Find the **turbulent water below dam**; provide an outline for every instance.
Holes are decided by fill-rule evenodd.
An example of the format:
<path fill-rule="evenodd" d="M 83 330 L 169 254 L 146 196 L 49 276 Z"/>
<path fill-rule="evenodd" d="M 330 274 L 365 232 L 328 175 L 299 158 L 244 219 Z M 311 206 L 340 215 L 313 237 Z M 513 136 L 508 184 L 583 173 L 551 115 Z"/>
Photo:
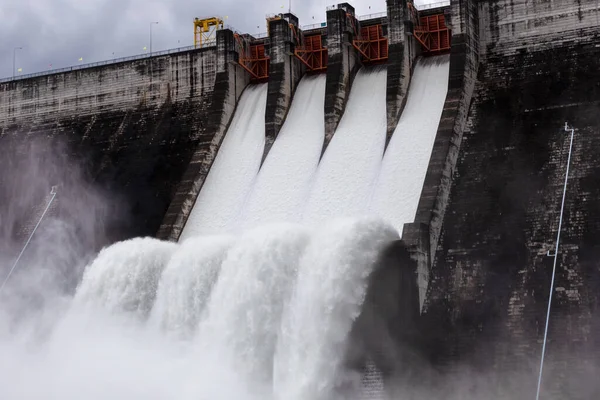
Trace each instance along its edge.
<path fill-rule="evenodd" d="M 18 307 L 10 289 L 0 295 L 7 306 L 0 309 L 0 399 L 225 399 L 322 400 L 375 398 L 374 391 L 365 391 L 364 371 L 348 365 L 349 337 L 362 310 L 370 279 L 385 249 L 400 238 L 403 224 L 414 218 L 446 93 L 448 74 L 447 56 L 417 63 L 403 116 L 386 151 L 386 69 L 381 67 L 358 71 L 344 116 L 322 159 L 325 75 L 302 78 L 285 123 L 261 169 L 265 141 L 264 116 L 267 92 L 266 85 L 249 86 L 242 95 L 231 125 L 178 243 L 168 243 L 149 238 L 136 238 L 104 248 L 88 266 L 74 296 L 54 296 L 52 303 L 31 318 L 15 317 Z"/>

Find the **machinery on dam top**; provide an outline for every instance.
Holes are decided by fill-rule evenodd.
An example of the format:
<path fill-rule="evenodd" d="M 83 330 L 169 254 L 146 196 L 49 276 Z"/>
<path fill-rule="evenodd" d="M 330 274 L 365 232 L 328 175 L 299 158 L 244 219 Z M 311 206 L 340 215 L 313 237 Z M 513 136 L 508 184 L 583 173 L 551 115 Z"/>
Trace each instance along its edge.
<path fill-rule="evenodd" d="M 209 18 L 202 18 L 204 19 L 196 18 L 194 20 L 194 48 L 200 48 L 216 44 L 216 31 L 224 28 L 224 24 L 222 19 L 217 17 L 211 17 Z"/>
<path fill-rule="evenodd" d="M 271 24 L 280 21 L 286 21 L 289 26 L 289 35 L 285 40 L 290 43 L 291 54 L 305 66 L 307 72 L 324 72 L 328 65 L 327 30 L 327 22 L 301 28 L 295 15 L 291 13 L 267 14 L 266 19 L 267 35 L 252 35 L 235 32 L 234 35 L 239 56 L 238 64 L 248 72 L 255 83 L 269 79 L 270 55 L 270 39 L 273 34 Z M 327 8 L 327 12 L 339 13 L 337 17 L 343 19 L 350 37 L 350 44 L 356 51 L 362 63 L 366 65 L 384 63 L 388 61 L 389 51 L 387 20 L 386 15 L 372 15 L 362 18 L 356 16 L 354 7 L 347 3 L 341 3 Z M 446 23 L 446 15 L 442 7 L 433 8 L 420 12 L 412 2 L 407 2 L 409 11 L 404 22 L 406 37 L 413 37 L 420 44 L 422 56 L 439 55 L 450 51 L 451 45 L 451 32 Z M 223 19 L 216 17 L 194 19 L 194 47 L 199 48 L 215 45 L 216 41 L 216 32 L 224 27 Z"/>

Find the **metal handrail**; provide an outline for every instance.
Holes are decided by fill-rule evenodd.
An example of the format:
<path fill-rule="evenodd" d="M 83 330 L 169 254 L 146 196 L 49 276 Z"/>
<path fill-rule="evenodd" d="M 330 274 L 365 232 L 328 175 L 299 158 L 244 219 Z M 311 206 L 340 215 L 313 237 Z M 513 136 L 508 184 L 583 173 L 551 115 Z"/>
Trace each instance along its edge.
<path fill-rule="evenodd" d="M 300 28 L 304 31 L 305 30 L 309 30 L 313 29 L 322 28 L 327 26 L 327 22 L 323 22 L 321 23 L 317 23 L 308 25 L 304 25 Z"/>
<path fill-rule="evenodd" d="M 165 55 L 189 51 L 199 49 L 192 45 L 188 46 L 154 52 L 119 58 L 97 62 L 78 65 L 45 71 L 17 76 L 13 77 L 1 78 L 0 83 L 8 82 L 26 79 L 35 77 L 52 75 L 56 74 L 84 69 L 129 61 L 145 59 L 157 56 Z M 216 46 L 216 41 L 211 41 L 206 43 L 201 49 Z"/>
<path fill-rule="evenodd" d="M 360 21 L 373 19 L 378 18 L 386 17 L 388 13 L 384 12 L 379 12 L 381 13 L 376 13 L 365 15 L 359 16 L 357 19 Z"/>
<path fill-rule="evenodd" d="M 416 6 L 417 10 L 421 11 L 424 10 L 442 7 L 450 6 L 451 2 L 448 0 L 443 1 L 434 3 L 426 4 L 420 6 Z"/>

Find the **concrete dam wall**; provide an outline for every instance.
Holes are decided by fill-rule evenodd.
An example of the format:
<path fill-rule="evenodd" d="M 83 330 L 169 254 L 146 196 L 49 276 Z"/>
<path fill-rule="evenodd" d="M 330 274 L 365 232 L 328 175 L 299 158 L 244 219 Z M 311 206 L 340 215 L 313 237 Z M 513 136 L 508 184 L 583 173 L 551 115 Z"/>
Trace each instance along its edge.
<path fill-rule="evenodd" d="M 462 101 L 472 89 L 472 100 L 443 115 L 437 139 L 450 138 L 445 147 L 436 143 L 430 165 L 426 181 L 415 225 L 407 225 L 405 239 L 415 246 L 413 257 L 426 265 L 429 255 L 432 261 L 430 285 L 421 320 L 421 332 L 427 332 L 423 345 L 428 360 L 457 382 L 470 381 L 472 395 L 478 398 L 533 398 L 536 390 L 553 261 L 554 250 L 569 149 L 569 133 L 564 130 L 565 121 L 576 128 L 559 252 L 542 387 L 542 398 L 586 399 L 598 397 L 598 385 L 593 381 L 598 372 L 598 258 L 599 211 L 597 203 L 600 119 L 597 112 L 600 101 L 600 10 L 596 2 L 499 1 L 452 2 L 453 20 L 460 14 L 466 57 L 460 57 L 453 45 L 448 101 Z M 462 97 L 453 95 L 453 79 L 463 79 L 451 72 L 465 60 Z M 438 162 L 437 148 L 444 149 L 445 162 Z M 455 398 L 464 398 L 465 392 L 455 391 Z M 454 125 L 444 118 L 453 115 Z"/>
<path fill-rule="evenodd" d="M 545 394 L 557 398 L 596 398 L 597 385 L 584 384 L 597 376 L 598 280 L 600 209 L 595 203 L 599 193 L 600 119 L 600 10 L 596 1 L 452 0 L 451 5 L 430 12 L 443 13 L 451 31 L 450 72 L 446 97 L 414 223 L 406 224 L 397 252 L 390 258 L 417 273 L 427 293 L 418 315 L 415 285 L 402 273 L 403 305 L 405 309 L 392 318 L 399 338 L 411 351 L 397 351 L 421 374 L 416 394 L 430 398 L 530 398 L 535 394 L 553 259 L 547 252 L 554 249 L 568 150 L 565 121 L 577 129 L 567 196 L 551 318 L 543 389 Z M 240 49 L 235 32 L 225 29 L 217 32 L 216 46 L 92 68 L 0 83 L 0 171 L 16 171 L 7 160 L 27 154 L 19 145 L 27 138 L 67 143 L 59 150 L 83 160 L 90 177 L 120 200 L 128 219 L 113 218 L 107 241 L 149 235 L 172 241 L 178 240 L 222 142 L 242 92 L 253 78 L 240 64 Z M 327 11 L 327 26 L 303 31 L 293 15 L 269 23 L 269 39 L 245 38 L 250 43 L 264 45 L 271 64 L 265 118 L 266 143 L 263 161 L 284 123 L 296 88 L 308 68 L 290 53 L 310 34 L 319 33 L 328 51 L 324 105 L 325 151 L 343 115 L 355 76 L 365 60 L 353 45 L 358 26 L 380 24 L 388 44 L 386 96 L 387 143 L 403 112 L 415 59 L 422 51 L 413 34 L 416 21 L 406 0 L 387 1 L 387 16 L 358 21 L 351 6 L 344 3 Z M 31 216 L 24 211 L 14 224 L 21 238 L 27 233 L 16 225 L 31 225 Z M 38 189 L 30 207 L 38 209 L 48 192 Z M 0 191 L 0 205 L 9 201 L 11 193 Z M 397 327 L 400 317 L 409 317 L 404 327 Z M 405 374 L 412 384 L 416 381 L 412 370 Z M 8 178 L 0 172 L 0 184 Z"/>
<path fill-rule="evenodd" d="M 239 63 L 241 48 L 233 31 L 224 29 L 217 32 L 216 42 L 213 46 L 63 72 L 0 82 L 0 150 L 10 155 L 27 138 L 43 141 L 66 143 L 65 152 L 82 159 L 93 180 L 121 199 L 129 217 L 115 222 L 113 240 L 148 235 L 170 240 L 178 239 L 223 139 L 240 96 L 252 77 Z M 390 68 L 388 86 L 389 131 L 393 131 L 407 90 L 412 62 L 417 55 L 416 46 L 403 35 L 405 2 L 389 1 L 388 12 L 393 18 L 379 17 L 359 22 L 351 5 L 344 3 L 327 11 L 327 27 L 302 31 L 295 16 L 287 13 L 283 19 L 270 21 L 270 37 L 261 39 L 240 35 L 251 44 L 264 44 L 269 60 L 268 105 L 265 116 L 266 136 L 265 157 L 285 120 L 297 85 L 308 68 L 293 55 L 294 48 L 304 44 L 304 35 L 323 35 L 323 44 L 329 51 L 325 108 L 326 146 L 343 114 L 354 76 L 362 64 L 362 57 L 352 45 L 362 25 L 382 24 L 384 38 L 391 31 L 389 57 L 400 69 Z M 38 194 L 34 203 L 41 201 L 42 194 Z"/>
<path fill-rule="evenodd" d="M 131 217 L 110 228 L 116 232 L 114 240 L 136 236 L 155 235 L 183 177 L 192 181 L 197 177 L 195 166 L 202 168 L 203 162 L 209 163 L 216 153 L 238 98 L 248 81 L 240 68 L 228 62 L 236 58 L 232 51 L 233 35 L 230 31 L 220 33 L 217 47 L 196 50 L 56 74 L 52 74 L 0 84 L 0 147 L 3 172 L 14 171 L 10 168 L 8 155 L 18 150 L 19 144 L 29 140 L 67 143 L 63 150 L 78 159 L 82 159 L 93 180 L 110 190 L 113 196 L 122 198 L 121 206 L 129 208 L 123 214 Z"/>

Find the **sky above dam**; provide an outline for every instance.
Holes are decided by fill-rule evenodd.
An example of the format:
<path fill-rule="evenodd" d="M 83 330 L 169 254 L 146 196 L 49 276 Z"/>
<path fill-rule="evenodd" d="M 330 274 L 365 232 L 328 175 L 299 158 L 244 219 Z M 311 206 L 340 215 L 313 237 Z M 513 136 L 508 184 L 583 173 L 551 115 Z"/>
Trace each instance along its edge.
<path fill-rule="evenodd" d="M 152 50 L 156 51 L 193 45 L 193 18 L 198 17 L 222 16 L 228 25 L 239 31 L 253 34 L 266 32 L 265 15 L 287 11 L 290 5 L 289 0 L 105 0 L 1 0 L 0 7 L 0 78 L 9 77 L 13 75 L 13 58 L 15 58 L 15 73 L 19 75 L 140 54 L 150 51 L 150 30 L 152 29 Z M 301 26 L 326 21 L 326 7 L 337 2 L 330 0 L 291 0 L 291 10 L 299 17 Z M 386 12 L 386 0 L 355 0 L 350 2 L 356 9 L 357 15 Z M 417 4 L 433 3 L 440 0 L 417 0 Z M 159 22 L 150 28 L 151 22 Z"/>

